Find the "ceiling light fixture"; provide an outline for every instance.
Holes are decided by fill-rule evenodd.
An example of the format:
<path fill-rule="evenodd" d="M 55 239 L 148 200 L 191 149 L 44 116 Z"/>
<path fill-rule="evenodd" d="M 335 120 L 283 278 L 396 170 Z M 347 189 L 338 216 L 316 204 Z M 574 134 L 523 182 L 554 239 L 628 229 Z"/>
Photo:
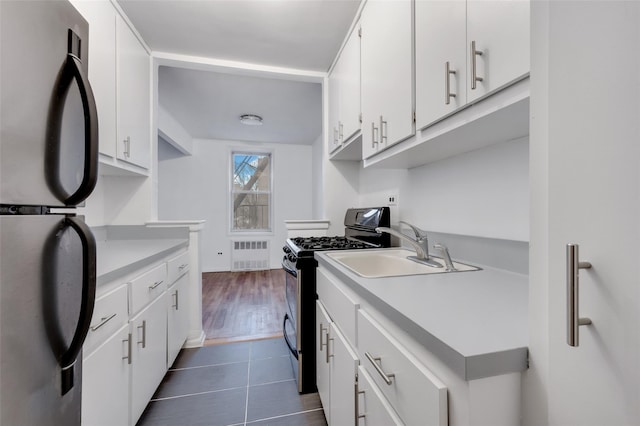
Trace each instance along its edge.
<path fill-rule="evenodd" d="M 240 121 L 242 124 L 255 126 L 260 125 L 262 125 L 262 121 L 263 121 L 262 117 L 254 114 L 244 114 L 240 116 Z"/>

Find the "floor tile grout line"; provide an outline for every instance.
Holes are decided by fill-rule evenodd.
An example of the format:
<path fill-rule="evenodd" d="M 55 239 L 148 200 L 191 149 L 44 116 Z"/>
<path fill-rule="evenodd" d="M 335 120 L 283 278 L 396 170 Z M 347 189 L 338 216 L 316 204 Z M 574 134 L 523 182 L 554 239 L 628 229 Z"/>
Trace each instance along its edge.
<path fill-rule="evenodd" d="M 246 388 L 246 386 L 239 386 L 237 387 L 227 388 L 223 389 L 208 391 L 199 392 L 187 394 L 171 396 L 159 398 L 154 398 L 149 401 L 151 402 L 157 402 L 188 397 L 203 395 L 217 393 L 226 391 L 242 389 Z"/>
<path fill-rule="evenodd" d="M 249 347 L 249 360 L 247 368 L 247 380 L 246 393 L 245 408 L 244 425 L 246 426 L 248 415 L 249 392 L 250 388 L 250 383 L 251 359 L 253 352 L 253 343 L 251 343 Z"/>
<path fill-rule="evenodd" d="M 304 410 L 299 412 L 291 413 L 275 416 L 264 418 L 253 420 L 252 421 L 245 424 L 245 426 L 247 426 L 253 423 L 255 423 L 263 421 L 273 420 L 292 416 L 302 414 L 314 412 L 323 410 L 323 408 L 315 408 L 317 409 Z"/>
<path fill-rule="evenodd" d="M 183 367 L 177 368 L 171 368 L 167 371 L 181 371 L 194 369 L 205 368 L 220 366 L 224 366 L 236 364 L 239 364 L 250 361 L 247 359 L 248 360 L 237 361 L 224 363 L 214 364 L 210 364 L 198 366 Z"/>

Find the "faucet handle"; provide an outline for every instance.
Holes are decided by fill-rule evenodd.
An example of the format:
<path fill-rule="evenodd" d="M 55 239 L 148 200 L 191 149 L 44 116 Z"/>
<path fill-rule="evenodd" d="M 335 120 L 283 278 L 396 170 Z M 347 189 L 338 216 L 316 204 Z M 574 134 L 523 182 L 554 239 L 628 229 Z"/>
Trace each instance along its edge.
<path fill-rule="evenodd" d="M 421 239 L 426 237 L 427 236 L 426 231 L 422 230 L 419 228 L 405 221 L 399 221 L 399 223 L 404 224 L 411 228 L 414 232 L 417 239 Z"/>

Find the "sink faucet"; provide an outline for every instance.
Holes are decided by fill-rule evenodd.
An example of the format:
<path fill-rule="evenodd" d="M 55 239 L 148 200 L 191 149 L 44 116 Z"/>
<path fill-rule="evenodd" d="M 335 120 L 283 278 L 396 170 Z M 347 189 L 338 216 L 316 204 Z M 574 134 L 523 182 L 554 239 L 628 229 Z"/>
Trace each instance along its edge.
<path fill-rule="evenodd" d="M 445 245 L 439 243 L 435 243 L 433 247 L 435 249 L 440 250 L 442 254 L 442 258 L 444 259 L 445 263 L 446 271 L 448 272 L 453 271 L 457 271 L 457 269 L 454 265 L 451 259 L 448 249 Z"/>
<path fill-rule="evenodd" d="M 409 256 L 408 258 L 417 262 L 425 264 L 433 267 L 442 268 L 442 265 L 429 257 L 428 248 L 428 242 L 426 233 L 418 228 L 404 221 L 399 222 L 407 225 L 412 228 L 416 236 L 415 240 L 409 236 L 406 235 L 391 228 L 383 227 L 374 228 L 376 232 L 380 233 L 384 232 L 402 239 L 409 243 L 416 250 L 416 256 Z"/>

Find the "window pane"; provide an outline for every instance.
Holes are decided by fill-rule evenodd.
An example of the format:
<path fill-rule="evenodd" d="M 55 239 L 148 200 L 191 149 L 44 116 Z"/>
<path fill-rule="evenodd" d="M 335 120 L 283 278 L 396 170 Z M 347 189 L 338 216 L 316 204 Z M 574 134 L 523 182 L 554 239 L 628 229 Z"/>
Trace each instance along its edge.
<path fill-rule="evenodd" d="M 242 154 L 233 154 L 233 191 L 270 191 L 270 184 L 271 180 L 270 171 L 270 155 L 266 154 L 262 155 Z"/>
<path fill-rule="evenodd" d="M 234 210 L 233 215 L 234 219 L 233 228 L 244 230 L 266 230 L 270 228 L 269 219 L 269 206 L 270 194 L 264 194 L 240 193 L 235 193 L 233 196 Z"/>

